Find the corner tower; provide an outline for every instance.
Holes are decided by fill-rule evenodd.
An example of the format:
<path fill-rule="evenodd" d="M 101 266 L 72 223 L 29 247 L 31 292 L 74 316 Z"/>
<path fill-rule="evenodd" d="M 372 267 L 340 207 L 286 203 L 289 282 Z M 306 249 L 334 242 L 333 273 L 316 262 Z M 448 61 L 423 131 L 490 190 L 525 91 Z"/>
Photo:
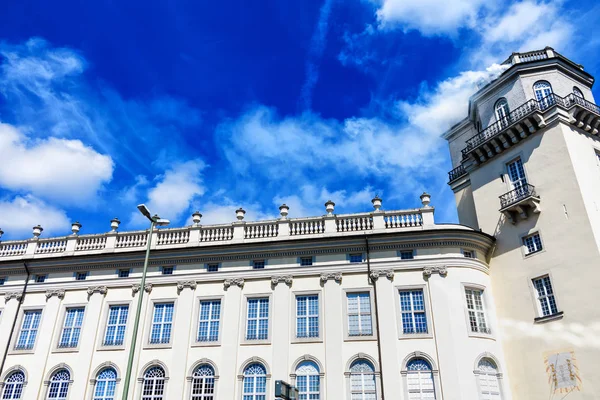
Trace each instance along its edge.
<path fill-rule="evenodd" d="M 468 116 L 443 135 L 449 143 L 453 168 L 449 173 L 449 183 L 455 195 L 460 223 L 482 230 L 496 237 L 496 248 L 489 254 L 492 282 L 507 364 L 503 370 L 509 374 L 514 400 L 540 400 L 569 393 L 569 400 L 597 398 L 600 391 L 600 308 L 596 305 L 600 297 L 600 158 L 600 108 L 595 103 L 591 89 L 595 79 L 581 67 L 550 48 L 537 51 L 513 54 L 504 63 L 507 68 L 498 78 L 476 92 L 470 99 Z"/>

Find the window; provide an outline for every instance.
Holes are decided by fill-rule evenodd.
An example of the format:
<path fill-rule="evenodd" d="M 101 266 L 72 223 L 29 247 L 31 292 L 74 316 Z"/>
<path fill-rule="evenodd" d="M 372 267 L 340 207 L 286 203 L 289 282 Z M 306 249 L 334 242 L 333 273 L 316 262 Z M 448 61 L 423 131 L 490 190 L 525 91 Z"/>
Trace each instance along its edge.
<path fill-rule="evenodd" d="M 498 370 L 496 364 L 490 358 L 484 358 L 479 361 L 477 370 L 476 372 L 478 380 L 478 385 L 480 393 L 480 400 L 501 400 L 500 386 L 498 378 Z"/>
<path fill-rule="evenodd" d="M 471 250 L 463 250 L 462 252 L 464 257 L 467 258 L 476 258 L 475 256 L 475 252 Z"/>
<path fill-rule="evenodd" d="M 21 398 L 25 381 L 25 373 L 19 370 L 14 372 L 8 376 L 4 383 L 4 389 L 2 393 L 2 400 L 20 400 Z"/>
<path fill-rule="evenodd" d="M 268 339 L 268 329 L 269 307 L 269 298 L 253 298 L 247 300 L 247 319 L 246 340 L 264 340 Z"/>
<path fill-rule="evenodd" d="M 548 82 L 544 81 L 539 81 L 534 84 L 533 88 L 535 97 L 538 101 L 542 109 L 547 108 L 554 104 L 554 98 L 551 96 L 552 92 L 552 87 Z"/>
<path fill-rule="evenodd" d="M 210 272 L 217 272 L 219 269 L 219 264 L 217 263 L 213 264 L 207 264 L 207 271 Z"/>
<path fill-rule="evenodd" d="M 36 338 L 41 318 L 42 312 L 41 310 L 32 310 L 30 311 L 25 311 L 23 315 L 23 319 L 21 329 L 17 343 L 14 349 L 21 350 L 27 350 L 32 349 L 35 343 Z"/>
<path fill-rule="evenodd" d="M 495 113 L 497 121 L 503 126 L 504 126 L 508 125 L 509 119 L 509 115 L 510 113 L 507 101 L 503 97 L 496 102 L 495 109 Z"/>
<path fill-rule="evenodd" d="M 428 333 L 427 321 L 426 316 L 424 298 L 424 294 L 422 289 L 416 290 L 403 290 L 399 292 L 400 298 L 400 303 L 402 326 L 402 330 L 403 334 L 413 334 Z"/>
<path fill-rule="evenodd" d="M 243 400 L 266 400 L 266 371 L 263 365 L 255 363 L 250 365 L 244 370 L 243 387 Z"/>
<path fill-rule="evenodd" d="M 363 260 L 362 254 L 360 253 L 356 253 L 358 254 L 350 254 L 349 257 L 351 263 L 361 263 Z"/>
<path fill-rule="evenodd" d="M 154 312 L 151 331 L 150 340 L 150 344 L 165 344 L 170 343 L 174 309 L 174 303 L 161 303 L 154 305 Z"/>
<path fill-rule="evenodd" d="M 347 293 L 347 300 L 348 324 L 348 336 L 368 336 L 373 334 L 371 308 L 370 295 L 367 291 L 360 293 Z"/>
<path fill-rule="evenodd" d="M 75 279 L 79 281 L 84 280 L 86 280 L 87 276 L 87 272 L 80 272 L 76 273 Z"/>
<path fill-rule="evenodd" d="M 470 327 L 472 332 L 490 334 L 490 330 L 486 323 L 486 319 L 483 298 L 483 290 L 469 288 L 465 288 L 466 301 Z"/>
<path fill-rule="evenodd" d="M 510 185 L 511 190 L 517 190 L 516 196 L 518 197 L 520 192 L 525 193 L 524 189 L 527 185 L 527 180 L 525 175 L 523 166 L 522 162 L 520 158 L 519 158 L 507 164 L 507 168 Z"/>
<path fill-rule="evenodd" d="M 541 251 L 543 247 L 542 246 L 541 239 L 538 233 L 537 233 L 530 235 L 523 238 L 523 243 L 525 247 L 525 255 L 528 255 Z"/>
<path fill-rule="evenodd" d="M 192 385 L 191 400 L 213 400 L 215 392 L 215 375 L 214 370 L 209 364 L 202 364 L 195 369 L 192 376 Z"/>
<path fill-rule="evenodd" d="M 299 392 L 299 400 L 320 400 L 320 376 L 318 367 L 313 361 L 304 361 L 297 366 L 296 371 L 296 385 L 295 385 Z"/>
<path fill-rule="evenodd" d="M 162 267 L 162 275 L 172 275 L 174 270 L 174 267 L 170 266 L 171 267 Z"/>
<path fill-rule="evenodd" d="M 296 338 L 315 338 L 319 337 L 319 299 L 318 295 L 312 295 L 306 296 L 296 296 Z"/>
<path fill-rule="evenodd" d="M 63 328 L 58 348 L 74 348 L 78 346 L 78 342 L 80 335 L 84 314 L 85 309 L 83 307 L 79 308 L 67 308 Z"/>
<path fill-rule="evenodd" d="M 431 365 L 425 359 L 417 358 L 407 362 L 407 376 L 408 398 L 409 400 L 436 399 L 432 370 Z"/>
<path fill-rule="evenodd" d="M 300 265 L 303 266 L 311 266 L 313 265 L 313 261 L 312 257 L 302 257 L 300 260 Z"/>
<path fill-rule="evenodd" d="M 414 251 L 412 250 L 407 250 L 405 251 L 401 251 L 400 254 L 400 258 L 403 260 L 410 259 L 414 259 Z"/>
<path fill-rule="evenodd" d="M 351 400 L 367 400 L 376 399 L 376 386 L 374 369 L 371 363 L 363 359 L 358 359 L 351 364 L 350 371 Z"/>
<path fill-rule="evenodd" d="M 35 278 L 35 282 L 38 283 L 44 283 L 46 279 L 47 275 L 36 275 Z"/>
<path fill-rule="evenodd" d="M 573 87 L 573 94 L 581 98 L 582 99 L 584 99 L 584 96 L 582 92 L 579 88 L 575 87 Z"/>
<path fill-rule="evenodd" d="M 219 338 L 219 331 L 221 308 L 221 300 L 200 300 L 199 323 L 197 341 L 202 342 L 217 341 Z"/>
<path fill-rule="evenodd" d="M 265 261 L 263 260 L 254 260 L 253 263 L 253 269 L 264 269 L 265 267 Z"/>
<path fill-rule="evenodd" d="M 125 278 L 129 277 L 130 273 L 130 270 L 128 269 L 120 269 L 118 272 L 118 277 L 121 278 Z"/>
<path fill-rule="evenodd" d="M 104 341 L 104 346 L 120 346 L 124 344 L 125 333 L 128 315 L 128 305 L 115 305 L 111 307 L 110 305 Z"/>
<path fill-rule="evenodd" d="M 165 387 L 165 371 L 159 365 L 151 367 L 145 372 L 142 385 L 142 400 L 163 400 L 164 391 Z"/>
<path fill-rule="evenodd" d="M 550 278 L 548 275 L 539 278 L 533 279 L 533 284 L 536 291 L 541 314 L 541 316 L 547 316 L 559 313 L 557 307 Z"/>
<path fill-rule="evenodd" d="M 95 385 L 94 394 L 93 400 L 114 400 L 115 396 L 117 377 L 116 371 L 112 368 L 105 368 L 98 374 Z"/>
<path fill-rule="evenodd" d="M 4 285 L 6 281 L 6 278 L 4 277 L 0 277 L 0 285 Z"/>
<path fill-rule="evenodd" d="M 65 369 L 61 369 L 52 376 L 50 380 L 48 392 L 48 399 L 65 400 L 67 399 L 68 392 L 70 381 L 70 375 L 69 371 Z"/>

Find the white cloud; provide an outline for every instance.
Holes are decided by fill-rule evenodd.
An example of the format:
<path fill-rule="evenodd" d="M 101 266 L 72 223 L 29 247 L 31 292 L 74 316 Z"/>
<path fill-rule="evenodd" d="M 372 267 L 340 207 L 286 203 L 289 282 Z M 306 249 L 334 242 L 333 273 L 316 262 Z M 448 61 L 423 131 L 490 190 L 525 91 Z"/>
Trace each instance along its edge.
<path fill-rule="evenodd" d="M 44 228 L 43 235 L 46 236 L 53 234 L 69 233 L 70 222 L 65 212 L 55 207 L 49 205 L 31 195 L 17 196 L 0 200 L 0 227 L 6 232 L 2 239 L 30 237 L 32 234 L 32 227 L 39 224 Z"/>
<path fill-rule="evenodd" d="M 244 221 L 253 221 L 273 219 L 280 217 L 279 212 L 266 213 L 261 210 L 261 205 L 255 203 L 245 204 L 242 202 L 236 202 L 224 196 L 219 203 L 212 201 L 200 204 L 196 207 L 203 215 L 201 222 L 204 225 L 230 223 L 236 221 L 236 210 L 241 207 L 246 211 Z"/>
<path fill-rule="evenodd" d="M 69 140 L 50 137 L 46 139 L 34 140 L 29 138 L 13 126 L 0 123 L 0 149 L 2 153 L 2 163 L 0 163 L 0 186 L 15 191 L 24 191 L 32 193 L 37 197 L 55 200 L 63 204 L 70 204 L 82 206 L 84 202 L 94 201 L 99 190 L 112 179 L 113 163 L 110 156 L 100 154 L 90 147 L 86 146 L 79 140 Z"/>

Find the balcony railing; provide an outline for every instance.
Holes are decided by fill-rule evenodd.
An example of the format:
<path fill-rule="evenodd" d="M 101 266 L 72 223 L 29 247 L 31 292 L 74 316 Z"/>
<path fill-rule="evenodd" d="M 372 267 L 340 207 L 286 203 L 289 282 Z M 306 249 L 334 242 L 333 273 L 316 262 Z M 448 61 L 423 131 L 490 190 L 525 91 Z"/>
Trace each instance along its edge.
<path fill-rule="evenodd" d="M 529 184 L 525 184 L 500 196 L 501 209 L 506 208 L 520 201 L 529 197 L 536 197 L 535 187 Z"/>
<path fill-rule="evenodd" d="M 452 170 L 448 173 L 449 177 L 449 182 L 451 182 L 463 176 L 467 173 L 463 165 L 462 164 Z"/>

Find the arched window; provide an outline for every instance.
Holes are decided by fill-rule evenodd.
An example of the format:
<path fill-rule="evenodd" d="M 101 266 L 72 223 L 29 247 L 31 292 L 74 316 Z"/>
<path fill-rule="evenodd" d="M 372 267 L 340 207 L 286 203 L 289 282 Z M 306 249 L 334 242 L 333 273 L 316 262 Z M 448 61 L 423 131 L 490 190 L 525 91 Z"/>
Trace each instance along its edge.
<path fill-rule="evenodd" d="M 407 383 L 409 396 L 408 397 L 409 400 L 436 399 L 432 369 L 430 364 L 425 359 L 419 358 L 415 358 L 407 363 Z"/>
<path fill-rule="evenodd" d="M 352 363 L 350 368 L 351 400 L 368 400 L 376 398 L 376 389 L 375 372 L 373 366 L 369 361 L 362 359 L 358 359 Z"/>
<path fill-rule="evenodd" d="M 489 358 L 482 358 L 479 362 L 477 367 L 478 383 L 480 394 L 480 399 L 485 400 L 501 400 L 500 386 L 498 378 L 498 370 L 494 361 Z"/>
<path fill-rule="evenodd" d="M 296 386 L 299 391 L 299 400 L 320 400 L 320 375 L 318 366 L 313 361 L 304 361 L 297 366 L 296 371 Z"/>
<path fill-rule="evenodd" d="M 48 399 L 62 400 L 66 400 L 67 398 L 70 381 L 70 372 L 66 369 L 60 369 L 51 377 L 50 382 L 48 393 Z"/>
<path fill-rule="evenodd" d="M 95 387 L 93 400 L 115 400 L 116 383 L 117 375 L 114 369 L 109 367 L 104 369 L 97 375 Z"/>
<path fill-rule="evenodd" d="M 579 88 L 575 87 L 573 87 L 573 94 L 583 99 L 584 99 L 584 96 L 582 92 Z"/>
<path fill-rule="evenodd" d="M 215 391 L 215 375 L 214 370 L 209 364 L 202 364 L 195 369 L 192 376 L 192 381 L 191 400 L 213 400 Z"/>
<path fill-rule="evenodd" d="M 536 100 L 538 101 L 543 110 L 544 109 L 554 104 L 554 98 L 549 95 L 553 94 L 551 85 L 545 81 L 540 81 L 535 83 L 533 87 Z"/>
<path fill-rule="evenodd" d="M 148 368 L 144 375 L 142 389 L 142 400 L 163 400 L 165 385 L 165 372 L 163 368 L 159 366 L 155 366 Z"/>
<path fill-rule="evenodd" d="M 19 370 L 14 372 L 8 376 L 4 383 L 4 388 L 2 396 L 2 400 L 16 400 L 21 399 L 22 394 L 25 380 L 25 373 Z"/>
<path fill-rule="evenodd" d="M 244 371 L 243 386 L 243 400 L 266 400 L 266 370 L 264 366 L 259 363 L 254 363 L 249 365 L 248 365 Z"/>
<path fill-rule="evenodd" d="M 498 121 L 502 124 L 503 122 L 504 124 L 508 123 L 508 119 L 510 111 L 506 99 L 502 98 L 496 102 L 495 108 L 495 112 L 497 120 Z"/>

